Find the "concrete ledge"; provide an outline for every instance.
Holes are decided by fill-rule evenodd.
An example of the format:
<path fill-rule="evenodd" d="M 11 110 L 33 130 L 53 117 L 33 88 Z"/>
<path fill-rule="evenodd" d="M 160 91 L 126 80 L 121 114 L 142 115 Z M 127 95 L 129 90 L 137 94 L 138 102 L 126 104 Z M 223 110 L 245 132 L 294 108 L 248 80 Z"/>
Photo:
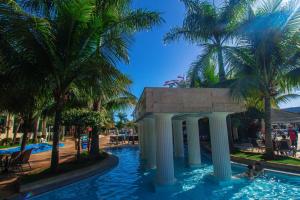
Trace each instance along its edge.
<path fill-rule="evenodd" d="M 291 165 L 287 164 L 280 164 L 268 161 L 260 161 L 264 167 L 265 168 L 270 169 L 277 170 L 285 172 L 297 173 L 300 174 L 300 166 Z M 256 161 L 250 159 L 242 158 L 235 156 L 231 155 L 231 161 L 248 165 L 248 164 L 252 164 Z"/>
<path fill-rule="evenodd" d="M 90 166 L 84 168 L 71 171 L 54 177 L 44 179 L 30 183 L 20 185 L 19 192 L 20 192 L 22 196 L 26 196 L 27 192 L 28 193 L 32 196 L 46 192 L 75 182 L 92 176 L 98 174 L 96 175 L 101 175 L 107 172 L 117 166 L 119 161 L 118 157 L 115 156 L 111 154 L 109 154 L 107 158 L 100 162 Z"/>

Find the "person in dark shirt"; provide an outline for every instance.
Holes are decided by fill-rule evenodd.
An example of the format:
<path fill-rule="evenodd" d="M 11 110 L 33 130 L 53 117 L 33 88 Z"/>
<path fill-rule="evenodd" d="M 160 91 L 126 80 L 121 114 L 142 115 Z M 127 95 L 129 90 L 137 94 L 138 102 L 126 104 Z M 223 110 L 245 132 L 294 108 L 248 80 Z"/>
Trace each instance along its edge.
<path fill-rule="evenodd" d="M 263 174 L 264 173 L 264 169 L 261 163 L 257 161 L 256 163 L 255 161 L 254 168 L 254 176 L 258 176 Z"/>
<path fill-rule="evenodd" d="M 290 127 L 288 131 L 288 134 L 290 138 L 291 142 L 292 145 L 295 146 L 297 145 L 297 133 L 294 129 Z"/>

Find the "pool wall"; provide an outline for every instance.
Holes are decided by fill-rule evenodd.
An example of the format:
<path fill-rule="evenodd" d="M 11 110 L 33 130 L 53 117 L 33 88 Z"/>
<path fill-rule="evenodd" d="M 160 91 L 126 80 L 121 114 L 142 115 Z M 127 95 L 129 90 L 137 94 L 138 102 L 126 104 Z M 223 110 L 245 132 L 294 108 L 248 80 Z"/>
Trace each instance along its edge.
<path fill-rule="evenodd" d="M 111 154 L 109 154 L 109 155 L 106 159 L 101 162 L 88 167 L 86 167 L 83 169 L 74 170 L 70 172 L 64 173 L 64 174 L 34 182 L 26 184 L 20 185 L 19 191 L 21 196 L 24 197 L 32 196 L 36 195 L 64 186 L 75 182 L 95 175 L 102 175 L 108 172 L 119 164 L 119 158 Z"/>
<path fill-rule="evenodd" d="M 267 168 L 280 171 L 293 173 L 300 174 L 300 166 L 291 165 L 285 164 L 280 163 L 280 164 L 268 162 L 262 161 L 260 161 L 264 167 L 265 168 Z M 250 160 L 245 158 L 235 157 L 237 156 L 231 156 L 231 161 L 248 165 L 248 164 L 252 164 L 256 161 L 253 160 Z"/>

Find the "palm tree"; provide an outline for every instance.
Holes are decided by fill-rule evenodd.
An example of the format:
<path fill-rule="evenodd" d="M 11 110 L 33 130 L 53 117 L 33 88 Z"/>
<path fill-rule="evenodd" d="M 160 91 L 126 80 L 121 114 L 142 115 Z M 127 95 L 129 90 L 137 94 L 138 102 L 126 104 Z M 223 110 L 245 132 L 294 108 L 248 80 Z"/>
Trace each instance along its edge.
<path fill-rule="evenodd" d="M 5 111 L 19 115 L 23 121 L 22 126 L 24 131 L 21 144 L 21 151 L 24 150 L 27 143 L 27 134 L 33 130 L 33 124 L 35 119 L 39 112 L 39 105 L 43 98 L 44 93 L 40 87 L 42 85 L 35 85 L 39 82 L 30 82 L 31 79 L 20 79 L 18 76 L 11 72 L 7 73 L 2 73 L 0 77 L 3 82 L 0 87 L 0 94 L 2 97 L 0 100 L 0 110 Z"/>
<path fill-rule="evenodd" d="M 103 61 L 114 63 L 121 61 L 128 62 L 128 49 L 130 38 L 134 32 L 144 29 L 148 29 L 162 21 L 158 13 L 139 9 L 133 11 L 130 6 L 131 1 L 119 0 L 113 1 L 97 0 L 93 1 L 85 0 L 80 1 L 74 0 L 66 1 L 60 0 L 50 1 L 44 0 L 22 1 L 22 5 L 28 13 L 24 13 L 14 1 L 10 0 L 4 0 L 0 5 L 4 12 L 0 12 L 0 26 L 15 31 L 11 34 L 11 38 L 16 41 L 30 38 L 32 41 L 20 44 L 24 49 L 29 48 L 37 59 L 34 61 L 43 65 L 40 69 L 44 74 L 45 80 L 52 89 L 52 92 L 55 103 L 55 113 L 53 143 L 51 163 L 52 172 L 57 170 L 59 158 L 59 127 L 61 123 L 61 118 L 65 103 L 69 97 L 68 96 L 69 89 L 76 86 L 80 81 L 89 79 L 91 75 L 100 74 Z M 22 32 L 18 33 L 18 27 L 16 24 L 16 17 L 20 26 L 26 27 L 27 21 L 22 19 L 35 18 L 39 23 L 34 27 L 29 27 L 32 34 L 22 36 Z M 42 36 L 37 38 L 37 34 Z"/>
<path fill-rule="evenodd" d="M 235 71 L 237 79 L 232 85 L 232 91 L 234 95 L 240 95 L 245 97 L 249 97 L 253 96 L 263 100 L 264 104 L 266 136 L 266 155 L 269 159 L 273 157 L 273 151 L 271 123 L 271 104 L 277 100 L 288 99 L 283 95 L 291 92 L 293 87 L 298 82 L 293 82 L 290 75 L 296 70 L 300 70 L 298 65 L 300 52 L 299 46 L 300 42 L 299 38 L 300 18 L 299 2 L 290 1 L 287 5 L 283 5 L 283 0 L 261 0 L 253 3 L 250 7 L 248 18 L 240 27 L 238 33 L 240 36 L 240 41 L 242 41 L 238 47 L 229 48 L 226 55 Z"/>
<path fill-rule="evenodd" d="M 102 124 L 107 124 L 110 120 L 111 113 L 117 111 L 125 109 L 135 104 L 136 102 L 136 97 L 130 93 L 129 88 L 132 82 L 128 77 L 123 74 L 114 66 L 109 63 L 103 62 L 101 66 L 102 73 L 92 77 L 88 80 L 82 81 L 81 91 L 85 90 L 85 93 L 81 94 L 86 98 L 82 99 L 89 102 L 86 103 L 89 108 L 94 112 L 100 112 L 104 116 Z M 91 137 L 92 137 L 90 152 L 91 155 L 98 155 L 99 151 L 99 133 L 101 127 L 95 126 L 93 129 Z"/>
<path fill-rule="evenodd" d="M 212 60 L 216 63 L 218 63 L 218 68 L 219 80 L 222 82 L 226 80 L 226 75 L 224 53 L 226 50 L 226 46 L 234 42 L 232 39 L 232 34 L 235 29 L 236 24 L 242 19 L 243 14 L 246 10 L 246 3 L 250 0 L 230 0 L 225 2 L 223 7 L 219 9 L 207 1 L 195 0 L 182 0 L 186 8 L 186 15 L 182 26 L 173 28 L 170 32 L 165 35 L 164 41 L 167 42 L 177 40 L 181 37 L 202 47 L 202 52 L 195 63 L 193 71 L 194 73 L 205 67 L 210 60 Z"/>
<path fill-rule="evenodd" d="M 203 60 L 200 61 L 200 63 L 196 61 L 192 63 L 189 70 L 187 76 L 188 81 L 189 79 L 189 85 L 191 88 L 200 87 L 214 87 L 218 82 L 219 84 L 219 78 L 217 74 L 216 73 L 216 65 L 214 64 L 212 59 L 207 59 L 205 62 L 205 64 Z"/>

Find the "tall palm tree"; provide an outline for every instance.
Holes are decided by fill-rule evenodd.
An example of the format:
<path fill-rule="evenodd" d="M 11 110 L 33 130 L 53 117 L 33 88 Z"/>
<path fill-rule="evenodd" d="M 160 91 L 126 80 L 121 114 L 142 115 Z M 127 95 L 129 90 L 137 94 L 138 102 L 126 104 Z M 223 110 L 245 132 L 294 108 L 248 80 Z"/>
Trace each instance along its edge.
<path fill-rule="evenodd" d="M 241 95 L 245 97 L 253 96 L 258 97 L 264 100 L 265 123 L 266 133 L 266 156 L 270 158 L 273 157 L 273 151 L 271 123 L 271 103 L 275 101 L 277 96 L 282 94 L 291 93 L 293 86 L 298 82 L 293 82 L 290 75 L 294 73 L 295 70 L 299 70 L 299 60 L 300 50 L 299 46 L 300 42 L 299 38 L 300 18 L 299 1 L 290 1 L 286 6 L 282 0 L 260 0 L 251 4 L 247 20 L 241 25 L 238 32 L 241 42 L 238 47 L 228 48 L 227 56 L 235 71 L 237 79 L 232 85 L 232 90 L 234 95 Z M 283 95 L 277 99 L 287 99 Z"/>
<path fill-rule="evenodd" d="M 38 69 L 43 65 L 41 61 L 40 53 L 35 51 L 41 45 L 38 40 L 46 39 L 49 35 L 49 30 L 44 19 L 39 19 L 33 16 L 27 15 L 15 1 L 10 0 L 0 1 L 0 69 L 1 83 L 0 90 L 1 96 L 0 109 L 9 111 L 18 115 L 22 118 L 24 132 L 21 146 L 21 150 L 24 150 L 27 140 L 27 134 L 32 128 L 33 120 L 36 115 L 44 95 L 47 94 L 43 76 Z"/>
<path fill-rule="evenodd" d="M 251 0 L 230 0 L 225 2 L 223 7 L 219 8 L 207 1 L 195 0 L 182 0 L 186 8 L 186 15 L 181 27 L 176 27 L 166 34 L 164 40 L 166 42 L 177 40 L 181 37 L 189 41 L 198 45 L 202 48 L 202 52 L 195 63 L 193 71 L 197 71 L 200 69 L 205 67 L 209 60 L 212 60 L 218 64 L 218 68 L 219 80 L 222 82 L 226 80 L 226 75 L 224 53 L 226 50 L 226 46 L 234 42 L 232 39 L 232 34 L 235 29 L 236 24 L 242 19 L 242 17 L 246 10 L 246 2 Z"/>
<path fill-rule="evenodd" d="M 132 82 L 123 74 L 118 70 L 112 66 L 111 67 L 113 72 L 110 73 L 111 76 L 99 76 L 95 78 L 94 82 L 99 84 L 94 84 L 93 87 L 85 87 L 89 88 L 88 95 L 91 100 L 91 109 L 95 112 L 102 112 L 104 117 L 105 115 L 108 122 L 112 112 L 113 112 L 125 109 L 136 104 L 136 97 L 129 92 L 129 86 Z M 96 155 L 99 151 L 99 132 L 101 127 L 93 127 L 91 147 L 90 151 L 91 155 Z"/>
<path fill-rule="evenodd" d="M 3 73 L 3 70 L 0 77 L 2 81 L 0 88 L 0 94 L 2 98 L 0 100 L 0 110 L 5 111 L 19 115 L 23 122 L 22 125 L 24 131 L 21 144 L 21 151 L 24 150 L 27 143 L 27 139 L 28 133 L 33 130 L 33 124 L 35 119 L 39 113 L 39 105 L 43 104 L 44 95 L 45 95 L 44 91 L 39 87 L 41 86 L 36 84 L 39 82 L 30 82 L 31 79 L 22 79 L 13 73 L 12 72 L 8 73 Z"/>
<path fill-rule="evenodd" d="M 6 29 L 15 30 L 9 35 L 16 41 L 30 38 L 32 41 L 20 44 L 24 49 L 29 48 L 33 53 L 36 58 L 35 62 L 43 64 L 39 69 L 45 74 L 45 80 L 52 89 L 52 92 L 55 103 L 55 114 L 51 168 L 53 172 L 57 170 L 59 159 L 59 127 L 61 123 L 61 118 L 65 103 L 68 98 L 69 89 L 76 86 L 82 80 L 89 79 L 91 75 L 100 74 L 103 67 L 102 62 L 104 60 L 111 63 L 116 63 L 120 61 L 129 62 L 128 53 L 128 48 L 132 34 L 137 31 L 144 29 L 148 29 L 162 21 L 158 13 L 139 9 L 135 10 L 131 10 L 131 1 L 125 0 L 108 1 L 104 0 L 97 0 L 93 1 L 87 0 L 68 0 L 70 1 L 58 0 L 50 1 L 46 0 L 20 1 L 21 5 L 25 8 L 26 13 L 19 11 L 20 7 L 13 0 L 4 0 L 0 4 L 5 12 L 1 12 L 0 17 L 0 26 Z M 24 28 L 28 22 L 25 20 L 30 17 L 42 22 L 37 27 L 28 27 L 33 34 L 24 36 L 21 31 L 16 37 L 18 30 L 18 26 L 11 27 L 15 24 L 16 17 Z M 36 37 L 41 32 L 43 37 Z M 29 55 L 25 51 L 24 55 Z"/>

